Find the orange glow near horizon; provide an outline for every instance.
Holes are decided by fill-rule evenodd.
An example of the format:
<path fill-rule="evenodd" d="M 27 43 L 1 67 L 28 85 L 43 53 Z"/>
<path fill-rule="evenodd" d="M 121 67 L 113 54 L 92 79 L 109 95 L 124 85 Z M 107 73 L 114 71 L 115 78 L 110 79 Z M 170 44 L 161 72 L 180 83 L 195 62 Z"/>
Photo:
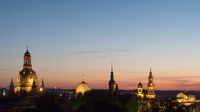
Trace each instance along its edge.
<path fill-rule="evenodd" d="M 197 79 L 200 79 L 200 76 L 194 74 L 190 76 L 186 75 L 188 73 L 183 74 L 177 73 L 179 75 L 170 75 L 167 73 L 160 75 L 161 71 L 157 72 L 153 70 L 154 81 L 156 90 L 199 90 L 198 88 L 200 85 L 200 81 Z M 66 73 L 62 72 L 52 71 L 47 74 L 48 73 L 38 72 L 36 71 L 38 75 L 40 84 L 41 84 L 41 78 L 45 79 L 44 80 L 45 85 L 47 88 L 51 88 L 55 87 L 63 89 L 75 89 L 80 82 L 82 81 L 81 74 L 77 72 Z M 138 83 L 141 81 L 143 85 L 144 89 L 146 89 L 147 84 L 147 80 L 149 73 L 144 71 L 136 72 L 135 73 L 127 72 L 123 73 L 122 71 L 115 70 L 114 72 L 115 78 L 115 82 L 116 80 L 119 86 L 119 89 L 129 90 L 133 90 L 137 88 Z M 110 78 L 110 72 L 108 68 L 107 71 L 99 72 L 101 71 L 94 71 L 85 73 L 85 82 L 87 82 L 92 89 L 108 89 L 108 82 Z M 1 86 L 8 88 L 9 86 L 10 79 L 6 78 L 0 82 Z M 13 75 L 15 79 L 16 79 L 17 75 Z M 66 74 L 74 74 L 72 75 L 64 75 Z M 15 81 L 15 87 L 16 85 L 16 80 L 13 80 Z M 139 75 L 134 75 L 134 74 L 138 74 Z M 43 75 L 40 74 L 45 74 Z"/>
<path fill-rule="evenodd" d="M 110 80 L 110 76 L 111 66 L 108 62 L 109 62 L 110 58 L 102 59 L 103 58 L 98 59 L 94 58 L 89 59 L 87 58 L 79 59 L 71 57 L 62 59 L 46 60 L 42 58 L 38 58 L 38 56 L 33 55 L 33 70 L 35 70 L 38 76 L 39 86 L 43 77 L 46 88 L 51 88 L 55 87 L 65 89 L 75 89 L 78 84 L 82 81 L 82 75 L 85 74 L 85 82 L 87 82 L 92 89 L 108 89 L 108 81 Z M 175 64 L 170 65 L 165 63 L 168 61 L 163 61 L 162 63 L 156 62 L 152 68 L 153 75 L 154 79 L 155 87 L 156 90 L 199 90 L 200 84 L 200 77 L 198 74 L 200 71 L 197 67 L 182 66 L 178 66 Z M 149 74 L 149 70 L 150 66 L 146 66 L 145 63 L 153 63 L 153 60 L 145 62 L 141 62 L 135 59 L 134 63 L 143 63 L 141 64 L 130 64 L 134 62 L 126 60 L 124 57 L 123 59 L 115 61 L 114 68 L 114 73 L 115 81 L 118 83 L 119 89 L 132 90 L 136 89 L 139 82 L 142 82 L 144 89 L 146 89 Z M 0 71 L 0 74 L 2 74 L 0 85 L 2 87 L 9 88 L 9 84 L 12 77 L 13 78 L 16 86 L 16 80 L 18 73 L 22 68 L 21 62 L 23 61 L 19 60 L 23 57 L 18 57 L 17 62 L 17 69 L 14 65 L 11 68 L 7 67 L 8 69 Z M 62 61 L 66 59 L 68 61 Z M 166 65 L 161 67 L 160 65 Z M 71 58 L 74 60 L 69 59 Z"/>

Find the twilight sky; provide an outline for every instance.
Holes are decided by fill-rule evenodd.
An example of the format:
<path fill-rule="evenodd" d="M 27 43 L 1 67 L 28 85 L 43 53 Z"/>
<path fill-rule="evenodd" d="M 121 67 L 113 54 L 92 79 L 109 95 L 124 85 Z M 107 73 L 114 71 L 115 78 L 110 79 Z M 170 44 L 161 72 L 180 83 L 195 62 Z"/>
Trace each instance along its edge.
<path fill-rule="evenodd" d="M 42 0 L 0 0 L 0 87 L 8 87 L 11 77 L 16 78 L 23 65 L 23 55 L 28 44 L 32 57 L 32 61 L 33 69 L 37 72 L 39 79 L 43 78 L 47 87 L 74 88 L 82 81 L 81 75 L 85 73 L 85 81 L 93 88 L 108 88 L 108 83 L 110 71 L 110 66 L 111 60 L 114 64 L 115 79 L 118 83 L 120 89 L 135 89 L 140 80 L 146 89 L 148 73 L 151 66 L 155 80 L 156 89 L 168 90 L 171 89 L 178 89 L 199 90 L 200 84 L 200 6 L 200 0 L 109 0 Z"/>

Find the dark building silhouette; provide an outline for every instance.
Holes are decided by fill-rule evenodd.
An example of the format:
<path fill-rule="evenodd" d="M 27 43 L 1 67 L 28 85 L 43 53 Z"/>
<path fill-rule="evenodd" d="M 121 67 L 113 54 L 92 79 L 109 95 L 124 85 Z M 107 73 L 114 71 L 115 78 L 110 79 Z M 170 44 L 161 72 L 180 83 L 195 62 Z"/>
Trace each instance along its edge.
<path fill-rule="evenodd" d="M 114 79 L 113 65 L 111 65 L 111 71 L 109 85 L 109 93 L 112 94 L 116 94 L 118 91 L 118 85 Z"/>
<path fill-rule="evenodd" d="M 13 83 L 13 78 L 11 78 L 10 87 L 10 93 L 13 94 L 15 93 L 14 82 Z"/>

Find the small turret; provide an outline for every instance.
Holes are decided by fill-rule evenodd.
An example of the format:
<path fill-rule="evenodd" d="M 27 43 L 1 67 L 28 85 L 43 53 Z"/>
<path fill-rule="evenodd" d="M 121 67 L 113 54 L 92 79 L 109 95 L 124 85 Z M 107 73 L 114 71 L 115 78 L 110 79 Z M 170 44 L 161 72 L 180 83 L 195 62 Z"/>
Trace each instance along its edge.
<path fill-rule="evenodd" d="M 15 93 L 14 86 L 13 78 L 11 78 L 10 87 L 10 93 L 13 94 Z"/>
<path fill-rule="evenodd" d="M 143 86 L 141 82 L 139 82 L 138 85 L 137 92 L 137 96 L 141 98 L 142 100 L 144 96 L 143 90 Z"/>
<path fill-rule="evenodd" d="M 43 80 L 42 78 L 42 82 L 39 90 L 40 92 L 44 92 L 45 90 L 45 85 Z"/>
<path fill-rule="evenodd" d="M 37 87 L 36 82 L 37 81 L 33 80 L 32 89 L 32 91 L 30 91 L 34 94 L 37 93 Z"/>

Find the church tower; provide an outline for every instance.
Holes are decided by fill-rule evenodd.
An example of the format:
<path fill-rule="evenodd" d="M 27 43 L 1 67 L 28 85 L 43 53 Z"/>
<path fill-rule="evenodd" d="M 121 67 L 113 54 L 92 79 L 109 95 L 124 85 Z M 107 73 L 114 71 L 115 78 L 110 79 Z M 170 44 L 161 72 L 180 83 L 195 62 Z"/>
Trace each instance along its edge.
<path fill-rule="evenodd" d="M 109 93 L 112 94 L 117 94 L 118 90 L 118 86 L 114 79 L 113 65 L 111 65 L 111 71 L 109 85 Z"/>
<path fill-rule="evenodd" d="M 24 60 L 23 69 L 19 72 L 17 80 L 17 92 L 27 92 L 27 93 L 31 92 L 32 88 L 32 85 L 35 80 L 35 85 L 38 86 L 38 78 L 36 73 L 32 68 L 31 59 L 31 55 L 28 50 L 28 47 L 25 53 L 24 52 L 24 57 L 23 62 Z"/>
<path fill-rule="evenodd" d="M 13 94 L 15 93 L 14 86 L 13 78 L 11 78 L 10 87 L 10 93 Z"/>
<path fill-rule="evenodd" d="M 137 93 L 137 97 L 141 98 L 142 100 L 144 96 L 143 90 L 143 86 L 141 82 L 138 83 Z"/>
<path fill-rule="evenodd" d="M 150 99 L 154 99 L 156 97 L 154 88 L 155 86 L 154 82 L 153 81 L 153 77 L 152 72 L 150 67 L 149 77 L 148 78 L 147 92 L 146 98 Z"/>

